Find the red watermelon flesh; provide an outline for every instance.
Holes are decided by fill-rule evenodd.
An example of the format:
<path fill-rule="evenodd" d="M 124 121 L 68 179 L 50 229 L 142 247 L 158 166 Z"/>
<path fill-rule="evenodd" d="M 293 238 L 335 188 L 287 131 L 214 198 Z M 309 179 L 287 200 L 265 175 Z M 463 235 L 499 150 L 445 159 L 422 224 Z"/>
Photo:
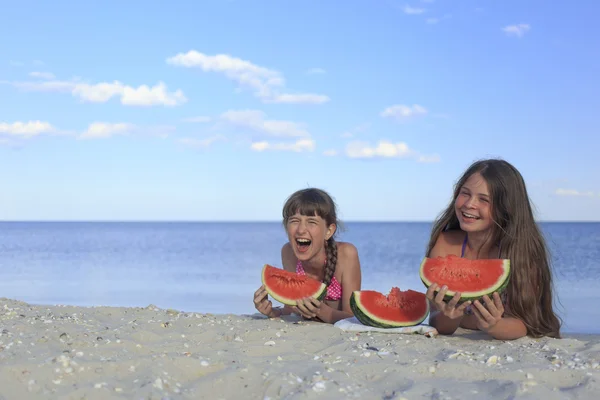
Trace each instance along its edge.
<path fill-rule="evenodd" d="M 349 302 L 356 318 L 365 325 L 377 327 L 388 328 L 411 326 L 418 325 L 425 319 L 429 312 L 429 304 L 424 293 L 411 290 L 403 291 L 396 287 L 393 287 L 387 296 L 379 292 L 370 290 L 354 291 Z"/>
<path fill-rule="evenodd" d="M 325 296 L 326 292 L 326 284 L 305 275 L 301 275 L 265 264 L 262 271 L 262 282 L 266 289 L 268 294 L 281 303 L 295 306 L 298 300 L 307 297 L 312 297 L 321 301 Z"/>
<path fill-rule="evenodd" d="M 504 259 L 486 259 L 472 260 L 452 255 L 444 257 L 424 258 L 420 267 L 420 277 L 427 288 L 435 283 L 441 286 L 447 285 L 446 298 L 452 298 L 456 292 L 461 292 L 461 301 L 477 299 L 495 292 L 500 292 L 507 286 L 510 272 L 510 260 Z"/>

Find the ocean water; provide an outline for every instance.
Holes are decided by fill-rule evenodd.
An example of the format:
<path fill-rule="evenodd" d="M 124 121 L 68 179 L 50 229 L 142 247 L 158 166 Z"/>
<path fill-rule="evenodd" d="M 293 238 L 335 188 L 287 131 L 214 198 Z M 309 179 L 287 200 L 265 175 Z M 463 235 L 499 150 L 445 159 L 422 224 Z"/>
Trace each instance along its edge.
<path fill-rule="evenodd" d="M 146 306 L 150 304 L 189 311 L 217 313 L 255 313 L 252 299 L 254 291 L 260 286 L 260 271 L 264 263 L 280 266 L 280 249 L 287 239 L 280 223 L 200 223 L 2 222 L 0 226 L 0 297 L 12 298 L 36 304 L 55 304 L 129 306 Z M 563 331 L 567 333 L 600 333 L 600 299 L 600 223 L 541 223 L 553 255 L 557 310 L 564 322 Z M 425 291 L 417 273 L 430 233 L 430 223 L 347 223 L 338 240 L 351 241 L 358 249 L 362 267 L 363 289 L 372 289 L 387 293 L 392 286 Z"/>

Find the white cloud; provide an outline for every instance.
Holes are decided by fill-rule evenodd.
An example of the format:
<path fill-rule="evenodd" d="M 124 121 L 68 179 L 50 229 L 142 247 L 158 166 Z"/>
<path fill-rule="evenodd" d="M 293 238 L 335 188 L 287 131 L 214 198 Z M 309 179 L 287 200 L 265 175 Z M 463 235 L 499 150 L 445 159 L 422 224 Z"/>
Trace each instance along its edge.
<path fill-rule="evenodd" d="M 294 152 L 313 151 L 315 147 L 315 142 L 311 139 L 300 139 L 294 142 L 284 143 L 272 143 L 267 141 L 253 142 L 250 147 L 252 150 L 260 152 L 269 150 L 276 151 L 290 151 Z"/>
<path fill-rule="evenodd" d="M 108 101 L 115 97 L 120 97 L 121 104 L 129 106 L 151 106 L 155 105 L 174 106 L 180 105 L 188 101 L 181 89 L 174 92 L 168 92 L 167 87 L 163 82 L 159 82 L 154 86 L 143 85 L 136 87 L 129 86 L 117 81 L 92 84 L 74 81 L 48 80 L 46 81 L 14 82 L 8 82 L 4 81 L 0 83 L 8 83 L 24 91 L 49 92 L 64 92 L 69 93 L 83 101 L 94 103 L 103 103 Z"/>
<path fill-rule="evenodd" d="M 125 135 L 129 134 L 136 129 L 136 126 L 131 124 L 125 123 L 115 123 L 95 122 L 90 124 L 87 130 L 78 137 L 81 139 L 102 139 L 112 137 L 118 135 Z"/>
<path fill-rule="evenodd" d="M 326 96 L 317 94 L 277 94 L 270 99 L 266 101 L 271 103 L 290 104 L 319 104 L 327 102 L 330 99 Z"/>
<path fill-rule="evenodd" d="M 427 10 L 423 8 L 417 8 L 406 5 L 403 9 L 404 13 L 410 15 L 418 15 L 423 13 Z"/>
<path fill-rule="evenodd" d="M 109 101 L 112 97 L 117 96 L 123 93 L 124 85 L 117 81 L 111 82 L 113 83 L 105 82 L 94 84 L 75 84 L 72 90 L 72 94 L 84 101 L 95 103 L 103 103 Z"/>
<path fill-rule="evenodd" d="M 175 127 L 163 125 L 151 126 L 139 126 L 134 124 L 121 122 L 120 123 L 98 122 L 92 122 L 84 132 L 78 135 L 78 139 L 107 139 L 115 136 L 136 135 L 141 135 L 145 137 L 150 137 L 167 138 L 171 133 L 175 131 Z"/>
<path fill-rule="evenodd" d="M 318 94 L 304 93 L 295 94 L 287 93 L 281 93 L 285 88 L 285 80 L 282 74 L 278 71 L 256 65 L 248 61 L 225 54 L 211 56 L 192 50 L 185 53 L 180 53 L 172 57 L 167 58 L 166 62 L 171 65 L 190 68 L 199 68 L 205 72 L 215 72 L 224 74 L 227 78 L 236 82 L 241 87 L 246 87 L 253 91 L 254 95 L 266 103 L 322 104 L 330 100 L 328 96 Z"/>
<path fill-rule="evenodd" d="M 3 134 L 11 136 L 23 138 L 27 139 L 46 133 L 52 133 L 57 131 L 50 123 L 37 120 L 35 121 L 22 122 L 6 123 L 0 123 L 0 135 Z"/>
<path fill-rule="evenodd" d="M 192 117 L 183 119 L 183 122 L 194 123 L 206 123 L 211 121 L 212 119 L 211 117 L 205 116 L 195 116 L 197 117 Z"/>
<path fill-rule="evenodd" d="M 310 133 L 304 129 L 302 125 L 292 121 L 267 119 L 264 112 L 257 110 L 229 110 L 220 115 L 220 119 L 225 122 L 232 125 L 245 128 L 271 136 L 278 137 L 310 137 Z"/>
<path fill-rule="evenodd" d="M 371 124 L 365 123 L 364 123 L 350 129 L 350 130 L 343 132 L 340 136 L 343 138 L 351 138 L 355 136 L 356 134 L 361 133 L 369 129 L 370 125 Z"/>
<path fill-rule="evenodd" d="M 345 151 L 346 156 L 350 158 L 364 159 L 379 158 L 409 158 L 414 159 L 418 162 L 439 162 L 440 160 L 439 156 L 435 155 L 431 156 L 425 156 L 410 148 L 406 143 L 402 142 L 393 143 L 385 140 L 380 140 L 375 146 L 371 146 L 368 142 L 360 141 L 354 141 L 347 144 Z"/>
<path fill-rule="evenodd" d="M 55 79 L 55 75 L 49 72 L 46 72 L 34 71 L 29 73 L 29 77 L 30 76 L 34 78 L 37 78 L 46 80 L 50 80 Z"/>
<path fill-rule="evenodd" d="M 441 17 L 437 17 L 427 18 L 426 21 L 427 24 L 436 24 L 442 21 L 442 20 L 449 19 L 452 17 L 450 14 L 447 14 Z"/>
<path fill-rule="evenodd" d="M 110 83 L 105 82 L 91 85 L 87 84 L 76 84 L 72 92 L 74 96 L 80 97 L 83 101 L 104 103 L 111 99 L 112 97 L 119 96 L 123 105 L 136 106 L 150 106 L 154 105 L 175 106 L 180 105 L 186 102 L 186 98 L 181 90 L 169 93 L 165 84 L 161 82 L 154 86 L 142 85 L 137 88 L 125 85 L 117 81 Z"/>
<path fill-rule="evenodd" d="M 398 104 L 388 107 L 381 112 L 381 117 L 393 118 L 397 120 L 404 120 L 422 115 L 426 115 L 428 112 L 425 108 L 417 104 L 410 106 Z"/>
<path fill-rule="evenodd" d="M 371 147 L 368 142 L 360 141 L 354 141 L 347 144 L 346 149 L 346 155 L 351 158 L 371 158 L 375 157 L 390 158 L 405 158 L 413 155 L 413 152 L 405 142 L 392 143 L 381 139 L 375 147 Z"/>
<path fill-rule="evenodd" d="M 179 143 L 192 147 L 201 148 L 208 148 L 215 140 L 229 140 L 229 132 L 233 133 L 239 137 L 233 142 L 248 146 L 251 150 L 259 152 L 268 151 L 289 151 L 296 152 L 313 151 L 315 147 L 315 142 L 311 137 L 310 133 L 303 124 L 287 120 L 269 119 L 263 111 L 250 109 L 228 110 L 214 118 L 204 117 L 204 116 L 188 118 L 187 121 L 200 122 L 214 122 L 207 129 L 220 134 L 207 139 L 187 138 L 179 139 Z"/>
<path fill-rule="evenodd" d="M 574 189 L 568 189 L 558 188 L 560 189 L 556 189 L 555 194 L 561 196 L 571 196 L 580 197 L 580 196 L 587 197 L 591 197 L 595 194 L 591 191 L 582 192 Z"/>
<path fill-rule="evenodd" d="M 439 155 L 420 155 L 417 157 L 417 161 L 421 163 L 436 163 L 441 161 L 441 159 Z"/>
<path fill-rule="evenodd" d="M 224 140 L 224 137 L 221 135 L 217 135 L 215 136 L 203 139 L 191 138 L 188 137 L 179 139 L 178 142 L 186 146 L 199 149 L 202 148 L 206 148 L 213 144 L 213 143 L 217 141 Z"/>
<path fill-rule="evenodd" d="M 529 24 L 528 24 L 520 23 L 522 24 L 510 25 L 503 28 L 502 29 L 507 35 L 512 36 L 521 37 L 525 35 L 531 28 Z"/>
<path fill-rule="evenodd" d="M 146 106 L 158 105 L 175 106 L 185 103 L 187 99 L 181 90 L 176 90 L 175 92 L 169 93 L 166 86 L 163 82 L 159 82 L 156 86 L 150 87 L 146 85 L 142 85 L 137 88 L 126 86 L 123 87 L 123 91 L 121 99 L 121 103 L 125 105 Z"/>
<path fill-rule="evenodd" d="M 325 150 L 323 153 L 323 155 L 331 157 L 336 156 L 338 154 L 337 150 L 333 149 L 328 149 L 330 150 Z"/>
<path fill-rule="evenodd" d="M 63 92 L 67 93 L 72 92 L 77 83 L 74 82 L 50 80 L 52 81 L 41 81 L 19 82 L 0 81 L 0 83 L 5 84 L 9 84 L 14 86 L 18 89 L 29 92 Z"/>
<path fill-rule="evenodd" d="M 310 75 L 321 74 L 325 74 L 326 72 L 326 70 L 321 68 L 310 68 L 306 73 Z"/>

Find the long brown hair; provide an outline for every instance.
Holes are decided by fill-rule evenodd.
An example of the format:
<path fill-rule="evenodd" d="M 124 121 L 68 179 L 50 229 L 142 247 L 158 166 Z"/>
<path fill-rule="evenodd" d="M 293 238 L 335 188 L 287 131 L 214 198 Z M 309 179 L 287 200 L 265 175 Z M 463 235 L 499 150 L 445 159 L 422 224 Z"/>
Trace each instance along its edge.
<path fill-rule="evenodd" d="M 561 321 L 553 310 L 553 293 L 551 259 L 546 242 L 534 218 L 532 208 L 523 177 L 516 168 L 506 161 L 499 159 L 488 159 L 474 162 L 456 183 L 452 200 L 448 206 L 435 221 L 427 251 L 428 256 L 442 231 L 461 230 L 455 211 L 454 203 L 462 187 L 471 175 L 479 172 L 487 184 L 491 199 L 491 213 L 495 225 L 491 232 L 490 240 L 500 246 L 500 258 L 510 259 L 511 265 L 510 279 L 507 289 L 508 302 L 511 315 L 523 321 L 530 336 L 537 337 L 546 336 L 560 338 Z"/>
<path fill-rule="evenodd" d="M 330 195 L 323 190 L 315 188 L 308 188 L 306 189 L 298 190 L 289 197 L 284 205 L 282 214 L 284 227 L 286 226 L 289 218 L 297 213 L 306 216 L 319 216 L 325 220 L 327 226 L 332 224 L 336 224 L 336 230 L 332 236 L 325 242 L 325 248 L 327 257 L 324 275 L 324 282 L 328 287 L 334 275 L 337 262 L 337 244 L 334 237 L 337 232 L 337 227 L 339 224 L 337 217 L 336 204 Z"/>

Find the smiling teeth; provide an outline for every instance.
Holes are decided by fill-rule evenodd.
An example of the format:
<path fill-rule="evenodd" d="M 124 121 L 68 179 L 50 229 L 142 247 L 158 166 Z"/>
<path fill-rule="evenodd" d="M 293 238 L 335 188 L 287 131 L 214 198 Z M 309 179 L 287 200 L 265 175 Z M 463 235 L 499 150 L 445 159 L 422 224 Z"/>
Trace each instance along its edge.
<path fill-rule="evenodd" d="M 472 218 L 478 218 L 477 216 L 470 214 L 462 212 L 464 213 L 462 213 L 465 217 Z"/>
<path fill-rule="evenodd" d="M 310 240 L 306 239 L 296 239 L 298 243 L 302 243 L 307 244 L 311 242 Z"/>

